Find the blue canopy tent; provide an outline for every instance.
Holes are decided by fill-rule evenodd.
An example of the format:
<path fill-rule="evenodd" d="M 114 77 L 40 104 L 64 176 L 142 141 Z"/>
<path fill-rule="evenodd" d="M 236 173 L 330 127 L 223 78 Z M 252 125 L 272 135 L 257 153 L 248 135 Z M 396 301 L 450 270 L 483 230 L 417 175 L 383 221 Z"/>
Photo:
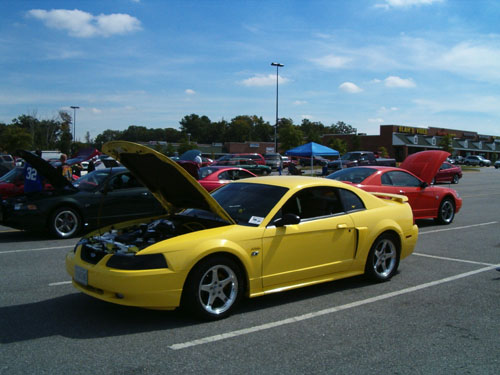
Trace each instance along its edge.
<path fill-rule="evenodd" d="M 314 142 L 308 143 L 289 150 L 284 153 L 288 156 L 307 157 L 311 158 L 311 173 L 313 170 L 313 156 L 317 155 L 324 156 L 339 156 L 340 154 L 338 151 Z"/>

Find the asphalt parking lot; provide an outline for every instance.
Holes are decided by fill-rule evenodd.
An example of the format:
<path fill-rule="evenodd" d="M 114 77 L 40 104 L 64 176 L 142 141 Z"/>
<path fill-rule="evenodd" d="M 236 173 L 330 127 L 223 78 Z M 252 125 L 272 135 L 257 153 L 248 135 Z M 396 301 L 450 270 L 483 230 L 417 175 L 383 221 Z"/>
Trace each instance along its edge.
<path fill-rule="evenodd" d="M 375 284 L 358 277 L 245 301 L 233 316 L 218 322 L 202 323 L 176 312 L 153 311 L 117 306 L 94 300 L 76 291 L 71 285 L 64 266 L 65 253 L 72 249 L 77 240 L 57 240 L 0 227 L 0 374 L 119 374 L 212 373 L 264 374 L 269 373 L 304 374 L 500 374 L 500 273 L 496 270 L 500 265 L 500 170 L 481 168 L 480 172 L 466 172 L 458 185 L 452 185 L 464 199 L 464 206 L 450 226 L 440 226 L 431 221 L 418 222 L 420 233 L 415 253 L 401 262 L 399 272 L 390 282 Z"/>

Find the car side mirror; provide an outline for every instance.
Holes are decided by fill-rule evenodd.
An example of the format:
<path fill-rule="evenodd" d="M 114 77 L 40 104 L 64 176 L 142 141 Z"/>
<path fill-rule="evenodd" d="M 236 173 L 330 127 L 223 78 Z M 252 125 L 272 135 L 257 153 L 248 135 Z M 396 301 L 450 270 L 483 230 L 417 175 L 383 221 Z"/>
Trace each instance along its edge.
<path fill-rule="evenodd" d="M 281 227 L 287 225 L 292 225 L 299 224 L 301 219 L 298 215 L 290 213 L 286 213 L 282 218 L 275 219 L 272 223 L 273 224 L 277 227 Z"/>
<path fill-rule="evenodd" d="M 420 186 L 420 187 L 424 189 L 425 188 L 429 186 L 427 182 L 422 182 Z"/>

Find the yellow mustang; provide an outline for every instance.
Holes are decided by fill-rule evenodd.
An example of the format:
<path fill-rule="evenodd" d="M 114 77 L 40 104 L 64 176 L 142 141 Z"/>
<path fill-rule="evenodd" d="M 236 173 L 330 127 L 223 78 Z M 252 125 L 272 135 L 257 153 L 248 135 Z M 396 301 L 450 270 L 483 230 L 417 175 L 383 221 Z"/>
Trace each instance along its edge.
<path fill-rule="evenodd" d="M 147 147 L 127 142 L 108 142 L 102 151 L 119 160 L 146 186 L 167 209 L 168 215 L 106 227 L 86 235 L 66 257 L 66 267 L 75 287 L 86 294 L 112 303 L 156 309 L 172 309 L 182 306 L 204 319 L 218 319 L 228 316 L 243 296 L 254 297 L 366 273 L 377 281 L 389 280 L 395 273 L 401 260 L 411 254 L 419 234 L 405 196 L 386 194 L 372 194 L 340 182 L 322 178 L 295 176 L 273 176 L 252 178 L 229 183 L 210 194 L 179 165 L 167 157 Z"/>

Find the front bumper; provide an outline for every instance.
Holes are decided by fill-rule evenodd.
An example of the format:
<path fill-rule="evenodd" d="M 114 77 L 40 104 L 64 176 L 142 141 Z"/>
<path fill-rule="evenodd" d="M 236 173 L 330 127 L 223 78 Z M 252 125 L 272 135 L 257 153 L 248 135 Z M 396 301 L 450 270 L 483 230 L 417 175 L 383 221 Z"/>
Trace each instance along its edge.
<path fill-rule="evenodd" d="M 177 273 L 167 268 L 132 271 L 109 268 L 105 265 L 112 254 L 107 255 L 96 264 L 87 263 L 80 258 L 81 247 L 79 246 L 76 252 L 70 251 L 66 257 L 66 270 L 71 277 L 75 288 L 88 295 L 112 303 L 154 309 L 171 310 L 179 307 L 185 275 Z M 87 273 L 87 286 L 75 281 L 75 266 L 85 269 Z"/>

